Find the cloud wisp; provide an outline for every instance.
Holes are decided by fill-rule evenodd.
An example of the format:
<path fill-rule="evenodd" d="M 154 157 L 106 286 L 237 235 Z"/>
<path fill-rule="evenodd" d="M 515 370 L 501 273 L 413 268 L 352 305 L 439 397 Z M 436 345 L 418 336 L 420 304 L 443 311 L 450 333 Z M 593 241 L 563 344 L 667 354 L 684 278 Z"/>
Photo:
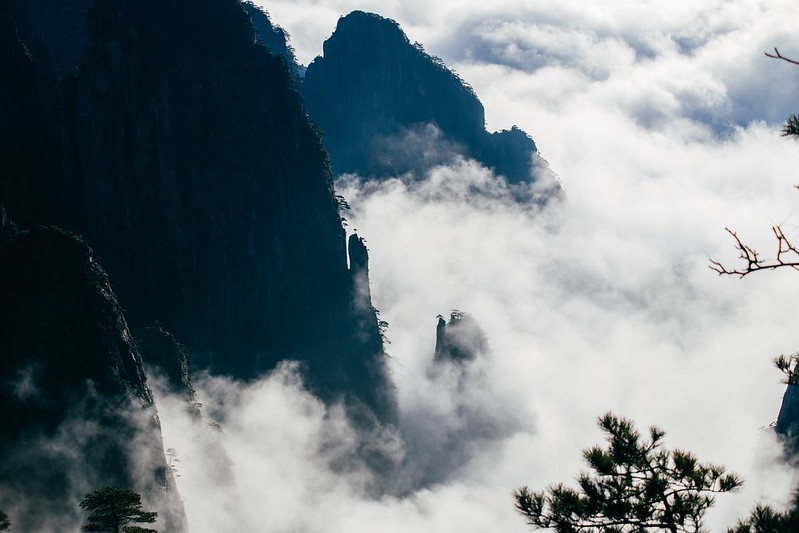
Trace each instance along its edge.
<path fill-rule="evenodd" d="M 332 530 L 401 532 L 429 528 L 476 531 L 498 526 L 514 531 L 523 531 L 515 517 L 506 512 L 507 490 L 496 491 L 467 480 L 451 482 L 397 496 L 371 497 L 365 489 L 370 472 L 356 468 L 344 470 L 336 464 L 340 458 L 354 455 L 363 436 L 354 430 L 343 409 L 335 406 L 327 408 L 304 389 L 296 365 L 287 363 L 257 382 L 247 385 L 222 378 L 205 376 L 197 382 L 197 391 L 207 413 L 213 413 L 224 420 L 219 427 L 193 417 L 181 398 L 156 390 L 164 429 L 165 447 L 175 449 L 177 483 L 183 496 L 191 532 L 231 531 L 296 531 L 319 532 Z M 464 516 L 459 506 L 465 503 L 473 505 L 474 511 Z M 383 445 L 392 446 L 391 439 L 383 437 Z"/>

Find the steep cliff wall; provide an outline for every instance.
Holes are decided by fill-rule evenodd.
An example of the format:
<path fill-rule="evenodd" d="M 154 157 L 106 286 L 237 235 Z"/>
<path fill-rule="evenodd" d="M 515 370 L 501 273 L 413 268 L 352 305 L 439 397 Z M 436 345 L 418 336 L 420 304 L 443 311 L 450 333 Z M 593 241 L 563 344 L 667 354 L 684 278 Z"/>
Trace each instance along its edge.
<path fill-rule="evenodd" d="M 270 54 L 255 37 L 252 18 L 238 0 L 211 0 L 199 3 L 187 0 L 96 0 L 85 11 L 84 23 L 63 29 L 86 28 L 82 40 L 60 34 L 59 27 L 31 33 L 37 14 L 24 0 L 3 0 L 12 20 L 5 27 L 3 45 L 13 52 L 0 75 L 5 80 L 22 71 L 32 90 L 0 86 L 12 104 L 0 109 L 0 124 L 24 124 L 26 134 L 21 140 L 0 146 L 0 201 L 22 225 L 51 224 L 81 232 L 100 255 L 135 331 L 157 320 L 191 350 L 197 365 L 247 380 L 258 376 L 286 357 L 305 361 L 311 387 L 326 399 L 346 395 L 365 403 L 387 421 L 395 414 L 381 346 L 371 341 L 376 331 L 364 337 L 352 298 L 354 281 L 347 265 L 345 236 L 332 190 L 327 153 L 302 104 L 284 60 Z M 80 67 L 66 72 L 49 59 L 61 42 L 82 42 Z M 341 381 L 341 375 L 370 376 L 378 381 Z M 17 138 L 12 126 L 0 129 L 5 138 Z M 61 6 L 54 0 L 37 0 L 36 5 Z M 25 41 L 26 35 L 37 39 L 35 47 Z"/>
<path fill-rule="evenodd" d="M 40 227 L 19 233 L 0 209 L 0 384 L 0 412 L 4 413 L 0 439 L 0 505 L 11 512 L 15 528 L 20 531 L 45 531 L 69 527 L 82 519 L 77 503 L 87 492 L 108 485 L 134 488 L 143 494 L 145 501 L 159 512 L 161 526 L 170 531 L 184 531 L 186 522 L 170 471 L 166 467 L 158 418 L 151 393 L 145 382 L 142 361 L 106 275 L 81 237 L 54 228 Z"/>
<path fill-rule="evenodd" d="M 799 456 L 799 390 L 797 390 L 797 383 L 789 383 L 786 388 L 778 415 L 775 430 L 784 440 L 786 454 L 792 456 Z M 794 368 L 794 376 L 799 369 Z"/>

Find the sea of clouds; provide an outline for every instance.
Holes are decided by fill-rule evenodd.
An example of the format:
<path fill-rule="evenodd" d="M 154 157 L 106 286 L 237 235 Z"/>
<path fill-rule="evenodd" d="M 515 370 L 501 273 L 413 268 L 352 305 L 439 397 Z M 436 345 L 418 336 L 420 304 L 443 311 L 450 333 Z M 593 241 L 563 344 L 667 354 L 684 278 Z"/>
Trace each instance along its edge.
<path fill-rule="evenodd" d="M 710 257 L 735 266 L 736 252 L 724 228 L 729 226 L 765 255 L 775 247 L 769 226 L 780 223 L 790 237 L 797 233 L 799 143 L 779 136 L 780 122 L 798 109 L 799 68 L 762 55 L 773 47 L 799 58 L 795 27 L 799 5 L 788 1 L 621 2 L 543 2 L 297 1 L 261 1 L 274 20 L 289 31 L 301 63 L 312 61 L 341 14 L 363 8 L 398 20 L 410 37 L 458 71 L 482 99 L 490 130 L 517 125 L 531 134 L 566 191 L 563 200 L 541 206 L 522 203 L 488 170 L 467 159 L 427 169 L 422 180 L 398 179 L 375 184 L 357 176 L 339 176 L 336 189 L 351 204 L 347 226 L 368 240 L 373 302 L 388 323 L 390 363 L 402 414 L 403 442 L 391 434 L 374 437 L 396 456 L 418 454 L 405 464 L 437 472 L 436 481 L 409 485 L 399 496 L 366 497 L 369 473 L 354 463 L 350 470 L 333 467 L 358 447 L 358 436 L 340 408 L 327 408 L 304 390 L 296 368 L 288 363 L 260 382 L 245 386 L 218 378 L 198 377 L 198 396 L 223 429 L 210 429 L 190 419 L 179 400 L 158 396 L 166 447 L 178 450 L 178 481 L 192 531 L 521 532 L 529 530 L 514 512 L 511 491 L 524 483 L 536 490 L 573 479 L 582 467 L 580 451 L 602 440 L 595 418 L 609 410 L 632 419 L 642 428 L 656 424 L 667 431 L 666 446 L 684 448 L 742 474 L 747 483 L 739 494 L 719 496 L 707 519 L 711 531 L 722 531 L 759 501 L 784 505 L 795 480 L 793 471 L 780 461 L 779 447 L 768 426 L 776 419 L 784 387 L 770 359 L 799 349 L 799 273 L 787 269 L 740 278 L 720 277 L 708 268 Z M 467 379 L 431 372 L 437 315 L 456 308 L 471 313 L 485 330 L 490 348 Z"/>

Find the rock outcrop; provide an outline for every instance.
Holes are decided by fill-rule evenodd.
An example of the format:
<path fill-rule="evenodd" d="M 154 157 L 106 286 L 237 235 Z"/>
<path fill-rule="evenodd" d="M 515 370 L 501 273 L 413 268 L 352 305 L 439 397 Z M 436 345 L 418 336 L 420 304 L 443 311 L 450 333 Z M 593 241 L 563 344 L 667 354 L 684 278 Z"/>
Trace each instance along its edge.
<path fill-rule="evenodd" d="M 509 409 L 506 402 L 495 394 L 487 373 L 492 355 L 485 333 L 475 318 L 461 311 L 452 311 L 448 322 L 440 314 L 437 318 L 435 351 L 431 356 L 426 375 L 427 385 L 418 389 L 420 395 L 427 396 L 424 400 L 413 401 L 403 413 L 400 425 L 406 442 L 407 452 L 400 479 L 408 487 L 415 490 L 448 482 L 468 470 L 470 461 L 481 456 L 524 426 L 519 412 Z"/>
<path fill-rule="evenodd" d="M 487 353 L 488 347 L 486 336 L 479 324 L 471 315 L 456 310 L 451 312 L 449 323 L 439 314 L 436 331 L 436 340 L 434 362 L 447 362 L 468 363 L 476 359 L 478 355 Z"/>

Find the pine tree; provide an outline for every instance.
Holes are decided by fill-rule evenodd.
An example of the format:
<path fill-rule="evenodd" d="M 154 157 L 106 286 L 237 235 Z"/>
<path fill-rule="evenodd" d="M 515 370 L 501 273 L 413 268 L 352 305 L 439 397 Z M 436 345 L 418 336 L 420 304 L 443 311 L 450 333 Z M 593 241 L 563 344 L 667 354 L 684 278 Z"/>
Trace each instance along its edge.
<path fill-rule="evenodd" d="M 526 486 L 514 491 L 516 509 L 536 528 L 551 528 L 560 533 L 643 533 L 651 531 L 667 531 L 672 533 L 701 531 L 703 514 L 714 502 L 713 494 L 737 490 L 743 483 L 736 474 L 726 473 L 722 466 L 700 463 L 692 453 L 680 450 L 670 451 L 662 448 L 663 431 L 655 427 L 649 428 L 649 439 L 643 439 L 630 420 L 608 413 L 599 418 L 598 425 L 607 434 L 608 448 L 596 446 L 583 451 L 583 455 L 592 471 L 578 476 L 579 491 L 560 484 L 554 485 L 542 492 L 532 492 Z"/>
<path fill-rule="evenodd" d="M 132 490 L 110 487 L 103 487 L 86 495 L 80 506 L 91 513 L 88 518 L 88 523 L 81 528 L 87 532 L 138 533 L 157 533 L 155 529 L 150 529 L 128 524 L 132 522 L 137 523 L 154 523 L 157 518 L 157 512 L 147 512 L 142 510 L 141 496 Z"/>

